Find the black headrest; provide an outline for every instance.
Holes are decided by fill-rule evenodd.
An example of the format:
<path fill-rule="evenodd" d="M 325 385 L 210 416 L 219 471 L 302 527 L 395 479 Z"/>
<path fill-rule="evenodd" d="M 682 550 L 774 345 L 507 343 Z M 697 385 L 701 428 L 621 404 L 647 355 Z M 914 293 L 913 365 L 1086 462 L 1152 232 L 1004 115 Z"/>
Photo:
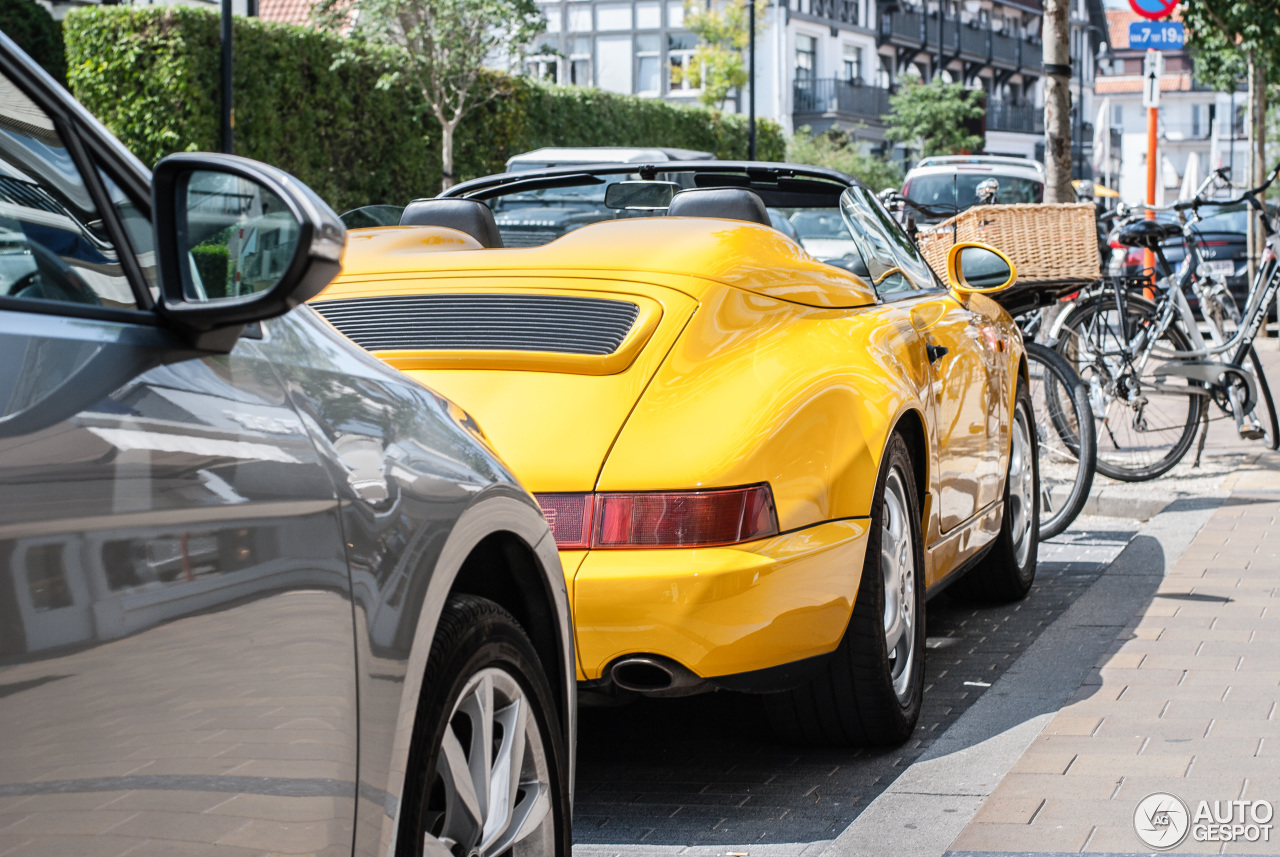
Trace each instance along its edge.
<path fill-rule="evenodd" d="M 412 201 L 403 211 L 400 221 L 401 226 L 436 226 L 452 228 L 463 232 L 474 238 L 485 248 L 500 248 L 504 246 L 491 209 L 485 203 L 475 200 L 446 198 L 442 199 L 421 199 Z"/>
<path fill-rule="evenodd" d="M 698 188 L 682 190 L 674 196 L 667 210 L 667 216 L 720 218 L 745 221 L 767 226 L 772 226 L 766 207 L 760 197 L 751 190 L 740 188 Z"/>

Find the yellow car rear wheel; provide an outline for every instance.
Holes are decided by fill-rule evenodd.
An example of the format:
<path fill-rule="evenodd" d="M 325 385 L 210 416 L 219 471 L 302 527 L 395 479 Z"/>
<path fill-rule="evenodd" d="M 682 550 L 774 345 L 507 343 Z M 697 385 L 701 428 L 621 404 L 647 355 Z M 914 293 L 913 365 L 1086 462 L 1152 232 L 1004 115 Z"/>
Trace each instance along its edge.
<path fill-rule="evenodd" d="M 890 438 L 876 487 L 864 568 L 852 616 L 841 642 L 818 677 L 796 689 L 764 697 L 766 711 L 773 730 L 785 740 L 816 745 L 892 745 L 907 740 L 918 719 L 922 697 L 925 632 L 923 558 L 919 505 L 913 466 L 906 443 L 897 433 Z"/>

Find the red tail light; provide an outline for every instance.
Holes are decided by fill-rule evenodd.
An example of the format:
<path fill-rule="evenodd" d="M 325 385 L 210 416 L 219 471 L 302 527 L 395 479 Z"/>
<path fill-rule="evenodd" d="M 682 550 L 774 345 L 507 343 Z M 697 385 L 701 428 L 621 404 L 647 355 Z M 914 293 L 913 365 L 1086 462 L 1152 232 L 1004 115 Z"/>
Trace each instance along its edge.
<path fill-rule="evenodd" d="M 592 494 L 577 493 L 579 494 L 541 494 L 535 495 L 549 524 L 551 532 L 559 548 L 564 549 L 587 549 L 590 544 L 594 506 Z"/>
<path fill-rule="evenodd" d="M 536 494 L 552 527 L 559 548 L 672 548 L 717 546 L 747 542 L 778 534 L 777 517 L 769 485 L 761 484 L 739 488 L 697 491 L 584 494 Z"/>

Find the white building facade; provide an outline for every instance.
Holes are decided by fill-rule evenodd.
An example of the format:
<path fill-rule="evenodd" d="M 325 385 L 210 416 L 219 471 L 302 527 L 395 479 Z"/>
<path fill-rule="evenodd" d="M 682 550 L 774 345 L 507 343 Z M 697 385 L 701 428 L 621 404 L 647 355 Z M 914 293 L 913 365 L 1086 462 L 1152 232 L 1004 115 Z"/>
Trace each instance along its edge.
<path fill-rule="evenodd" d="M 1245 121 L 1247 95 L 1241 82 L 1238 92 L 1218 92 L 1196 83 L 1191 56 L 1185 50 L 1165 52 L 1157 128 L 1157 205 L 1177 199 L 1185 183 L 1195 186 L 1212 170 L 1222 166 L 1232 168 L 1233 182 L 1246 182 L 1248 161 Z M 1124 201 L 1134 203 L 1146 200 L 1148 157 L 1147 110 L 1142 103 L 1142 78 L 1144 51 L 1128 47 L 1128 24 L 1140 19 L 1128 10 L 1107 10 L 1115 57 L 1103 65 L 1095 85 L 1095 99 L 1105 116 L 1109 131 L 1108 148 L 1097 157 L 1099 179 L 1117 190 Z"/>
<path fill-rule="evenodd" d="M 778 122 L 787 133 L 805 125 L 816 131 L 832 127 L 845 129 L 885 152 L 883 115 L 888 112 L 890 92 L 908 78 L 931 79 L 940 67 L 945 78 L 985 92 L 986 118 L 973 129 L 985 136 L 987 153 L 1039 158 L 1043 150 L 1043 13 L 1040 0 L 772 0 L 758 0 L 757 11 L 762 26 L 756 41 L 755 100 L 757 115 Z M 549 25 L 528 65 L 529 72 L 546 80 L 691 103 L 699 96 L 684 74 L 698 38 L 684 26 L 683 0 L 548 0 L 542 4 Z M 1073 98 L 1083 97 L 1083 121 L 1092 121 L 1094 58 L 1106 39 L 1101 0 L 1076 0 L 1072 10 Z M 1087 169 L 1093 128 L 1082 126 L 1077 161 Z M 723 108 L 745 113 L 746 93 L 734 93 Z M 943 41 L 939 47 L 939 11 Z"/>

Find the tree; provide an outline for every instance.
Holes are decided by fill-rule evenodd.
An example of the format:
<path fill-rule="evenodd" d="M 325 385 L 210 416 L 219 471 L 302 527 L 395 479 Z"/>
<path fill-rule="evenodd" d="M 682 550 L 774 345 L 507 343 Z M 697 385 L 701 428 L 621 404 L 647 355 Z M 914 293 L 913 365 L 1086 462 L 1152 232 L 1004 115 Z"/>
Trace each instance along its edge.
<path fill-rule="evenodd" d="M 808 126 L 802 126 L 788 142 L 787 151 L 787 161 L 794 163 L 826 167 L 844 172 L 860 180 L 875 192 L 888 187 L 898 188 L 902 185 L 903 174 L 900 168 L 893 162 L 879 158 L 867 152 L 851 134 L 834 127 L 815 135 Z"/>
<path fill-rule="evenodd" d="M 1191 0 L 1182 6 L 1183 18 L 1188 30 L 1188 45 L 1195 57 L 1197 78 L 1221 89 L 1234 90 L 1242 76 L 1248 81 L 1252 143 L 1248 183 L 1255 186 L 1263 181 L 1269 167 L 1266 154 L 1267 126 L 1267 84 L 1280 83 L 1280 29 L 1275 25 L 1280 13 L 1280 0 Z M 1260 246 L 1251 227 L 1249 235 L 1250 277 L 1253 272 Z"/>
<path fill-rule="evenodd" d="M 1044 88 L 1045 164 L 1045 201 L 1049 203 L 1069 203 L 1074 201 L 1071 162 L 1071 128 L 1069 79 L 1071 74 L 1069 11 L 1073 0 L 1044 0 L 1044 33 L 1043 60 L 1045 72 Z"/>
<path fill-rule="evenodd" d="M 34 0 L 4 0 L 0 5 L 0 29 L 11 38 L 38 64 L 57 80 L 65 85 L 66 79 L 66 68 L 61 27 L 47 10 Z"/>
<path fill-rule="evenodd" d="M 748 0 L 728 0 L 720 7 L 704 5 L 700 0 L 686 0 L 685 26 L 700 37 L 691 65 L 686 71 L 693 86 L 702 88 L 699 99 L 704 106 L 723 108 L 731 91 L 740 90 L 748 84 L 748 71 L 744 55 L 749 41 Z M 761 33 L 762 25 L 758 16 L 756 30 Z"/>
<path fill-rule="evenodd" d="M 503 94 L 502 86 L 486 85 L 486 65 L 496 60 L 518 61 L 546 23 L 534 0 L 323 0 L 316 9 L 317 21 L 323 26 L 384 47 L 394 58 L 397 70 L 382 76 L 378 87 L 389 88 L 402 79 L 422 94 L 423 103 L 441 126 L 442 187 L 454 185 L 453 141 L 457 127 L 468 114 Z"/>
<path fill-rule="evenodd" d="M 983 137 L 970 133 L 963 123 L 984 115 L 981 91 L 967 89 L 960 83 L 949 84 L 936 77 L 926 85 L 918 81 L 905 83 L 890 98 L 891 111 L 887 116 L 887 138 L 917 149 L 921 156 L 956 154 L 980 149 L 984 143 Z"/>

